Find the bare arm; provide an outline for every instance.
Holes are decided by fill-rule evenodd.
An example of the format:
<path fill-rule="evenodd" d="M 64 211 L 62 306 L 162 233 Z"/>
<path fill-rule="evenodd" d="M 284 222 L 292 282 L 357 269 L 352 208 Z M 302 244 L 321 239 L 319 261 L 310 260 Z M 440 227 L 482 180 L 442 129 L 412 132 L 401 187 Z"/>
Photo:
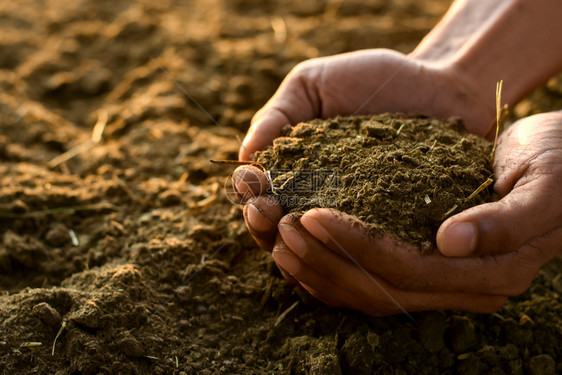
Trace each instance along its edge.
<path fill-rule="evenodd" d="M 462 84 L 469 86 L 467 91 L 480 93 L 482 105 L 494 106 L 494 88 L 497 81 L 501 79 L 505 81 L 503 97 L 507 103 L 513 105 L 550 77 L 562 69 L 562 0 L 457 0 L 439 24 L 429 33 L 412 54 L 415 59 L 452 70 Z"/>

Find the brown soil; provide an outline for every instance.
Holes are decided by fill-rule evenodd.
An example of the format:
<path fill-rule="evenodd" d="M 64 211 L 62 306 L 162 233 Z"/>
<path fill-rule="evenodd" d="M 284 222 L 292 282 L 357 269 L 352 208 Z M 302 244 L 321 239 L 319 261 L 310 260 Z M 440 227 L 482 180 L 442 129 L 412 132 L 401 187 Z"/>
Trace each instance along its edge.
<path fill-rule="evenodd" d="M 209 164 L 208 159 L 236 159 L 239 143 L 229 135 L 242 136 L 252 114 L 268 99 L 289 69 L 303 59 L 361 48 L 386 47 L 409 52 L 445 11 L 448 0 L 346 0 L 336 9 L 333 1 L 258 0 L 158 1 L 117 2 L 106 0 L 27 0 L 0 4 L 0 374 L 358 374 L 551 373 L 562 371 L 561 262 L 559 258 L 544 267 L 526 294 L 513 299 L 497 314 L 478 315 L 455 312 L 414 313 L 415 323 L 402 316 L 375 318 L 346 310 L 329 308 L 296 293 L 280 276 L 269 255 L 257 249 L 243 223 L 241 207 L 231 205 L 223 189 L 229 171 Z M 562 81 L 553 80 L 515 110 L 518 116 L 562 106 Z M 107 114 L 107 124 L 100 143 L 59 165 L 49 164 L 52 159 L 91 140 L 93 126 Z M 225 128 L 214 126 L 150 57 L 166 68 Z M 297 305 L 278 322 L 279 316 L 297 301 Z M 287 35 L 279 26 L 284 19 Z"/>
<path fill-rule="evenodd" d="M 287 212 L 301 212 L 316 207 L 334 208 L 356 216 L 364 222 L 372 224 L 372 230 L 382 230 L 427 250 L 434 246 L 434 239 L 440 224 L 446 216 L 492 199 L 488 189 L 477 195 L 472 195 L 492 174 L 490 163 L 491 143 L 462 131 L 462 123 L 457 118 L 445 123 L 423 116 L 408 116 L 397 113 L 363 117 L 340 117 L 328 120 L 316 120 L 289 128 L 285 135 L 275 140 L 272 146 L 256 155 L 256 161 L 268 169 L 272 180 L 272 192 Z"/>

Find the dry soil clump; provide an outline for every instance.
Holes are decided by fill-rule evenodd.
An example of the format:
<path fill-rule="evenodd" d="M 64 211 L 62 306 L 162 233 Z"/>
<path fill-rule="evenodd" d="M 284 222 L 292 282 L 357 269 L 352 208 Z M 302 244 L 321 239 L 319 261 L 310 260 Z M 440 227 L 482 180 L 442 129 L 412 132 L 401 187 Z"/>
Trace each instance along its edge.
<path fill-rule="evenodd" d="M 431 248 L 439 226 L 447 216 L 492 199 L 487 189 L 467 200 L 492 174 L 490 163 L 491 143 L 465 132 L 460 119 L 451 119 L 444 123 L 438 120 L 420 115 L 384 114 L 374 116 L 343 117 L 327 120 L 316 120 L 285 129 L 283 136 L 275 140 L 274 145 L 256 155 L 256 161 L 269 170 L 272 182 L 271 192 L 288 212 L 300 212 L 316 207 L 330 207 L 354 215 L 371 226 L 393 234 L 425 250 Z"/>

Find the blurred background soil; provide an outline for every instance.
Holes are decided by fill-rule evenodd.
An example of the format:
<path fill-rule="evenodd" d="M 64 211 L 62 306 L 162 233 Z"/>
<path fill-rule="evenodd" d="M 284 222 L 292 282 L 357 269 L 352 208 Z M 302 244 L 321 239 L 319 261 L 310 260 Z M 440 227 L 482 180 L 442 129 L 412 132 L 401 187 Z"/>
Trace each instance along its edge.
<path fill-rule="evenodd" d="M 230 169 L 211 165 L 208 159 L 234 159 L 252 114 L 265 103 L 291 68 L 304 59 L 363 48 L 382 47 L 409 52 L 440 18 L 450 1 L 382 0 L 205 0 L 193 1 L 25 0 L 0 4 L 0 374 L 372 374 L 552 374 L 562 371 L 562 262 L 559 258 L 546 265 L 525 295 L 512 299 L 496 314 L 468 314 L 456 312 L 413 313 L 414 323 L 404 316 L 376 318 L 345 310 L 329 308 L 293 291 L 280 276 L 269 256 L 256 248 L 243 223 L 241 207 L 232 204 L 226 194 Z M 554 78 L 514 109 L 516 117 L 562 107 L 562 79 Z M 182 86 L 221 124 L 217 127 L 187 96 Z M 78 147 L 83 151 L 65 161 L 59 156 Z M 92 137 L 94 125 L 103 130 L 100 141 Z"/>

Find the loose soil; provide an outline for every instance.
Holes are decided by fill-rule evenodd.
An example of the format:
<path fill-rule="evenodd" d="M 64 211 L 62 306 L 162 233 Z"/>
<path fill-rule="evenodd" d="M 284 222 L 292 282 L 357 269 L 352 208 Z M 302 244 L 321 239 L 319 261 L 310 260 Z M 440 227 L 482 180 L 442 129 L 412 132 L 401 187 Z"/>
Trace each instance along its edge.
<path fill-rule="evenodd" d="M 270 193 L 275 195 L 287 212 L 301 212 L 316 207 L 334 208 L 353 215 L 371 225 L 371 230 L 388 232 L 427 251 L 435 246 L 434 239 L 440 224 L 447 216 L 492 199 L 488 189 L 476 195 L 472 195 L 492 174 L 490 160 L 492 145 L 483 139 L 462 131 L 462 122 L 458 119 L 451 119 L 446 123 L 423 116 L 408 116 L 397 113 L 363 117 L 340 117 L 328 120 L 316 120 L 290 128 L 267 149 L 257 153 L 255 160 L 269 170 L 272 185 Z"/>
<path fill-rule="evenodd" d="M 239 143 L 254 112 L 267 101 L 291 67 L 307 58 L 370 47 L 387 47 L 409 52 L 438 20 L 448 6 L 448 1 L 387 0 L 303 1 L 212 0 L 192 1 L 26 0 L 0 3 L 0 374 L 408 374 L 550 374 L 562 371 L 561 259 L 546 264 L 525 294 L 511 299 L 498 314 L 469 314 L 458 312 L 414 313 L 415 323 L 402 316 L 375 318 L 347 310 L 329 308 L 295 291 L 283 280 L 268 254 L 257 249 L 245 227 L 241 207 L 232 205 L 223 189 L 231 170 L 210 164 L 208 159 L 236 159 Z M 562 107 L 562 80 L 554 79 L 514 109 L 517 117 Z M 164 67 L 222 126 L 216 126 L 195 106 L 151 57 Z M 83 152 L 57 165 L 51 160 L 78 146 Z M 92 143 L 92 128 L 107 121 L 100 143 Z"/>

